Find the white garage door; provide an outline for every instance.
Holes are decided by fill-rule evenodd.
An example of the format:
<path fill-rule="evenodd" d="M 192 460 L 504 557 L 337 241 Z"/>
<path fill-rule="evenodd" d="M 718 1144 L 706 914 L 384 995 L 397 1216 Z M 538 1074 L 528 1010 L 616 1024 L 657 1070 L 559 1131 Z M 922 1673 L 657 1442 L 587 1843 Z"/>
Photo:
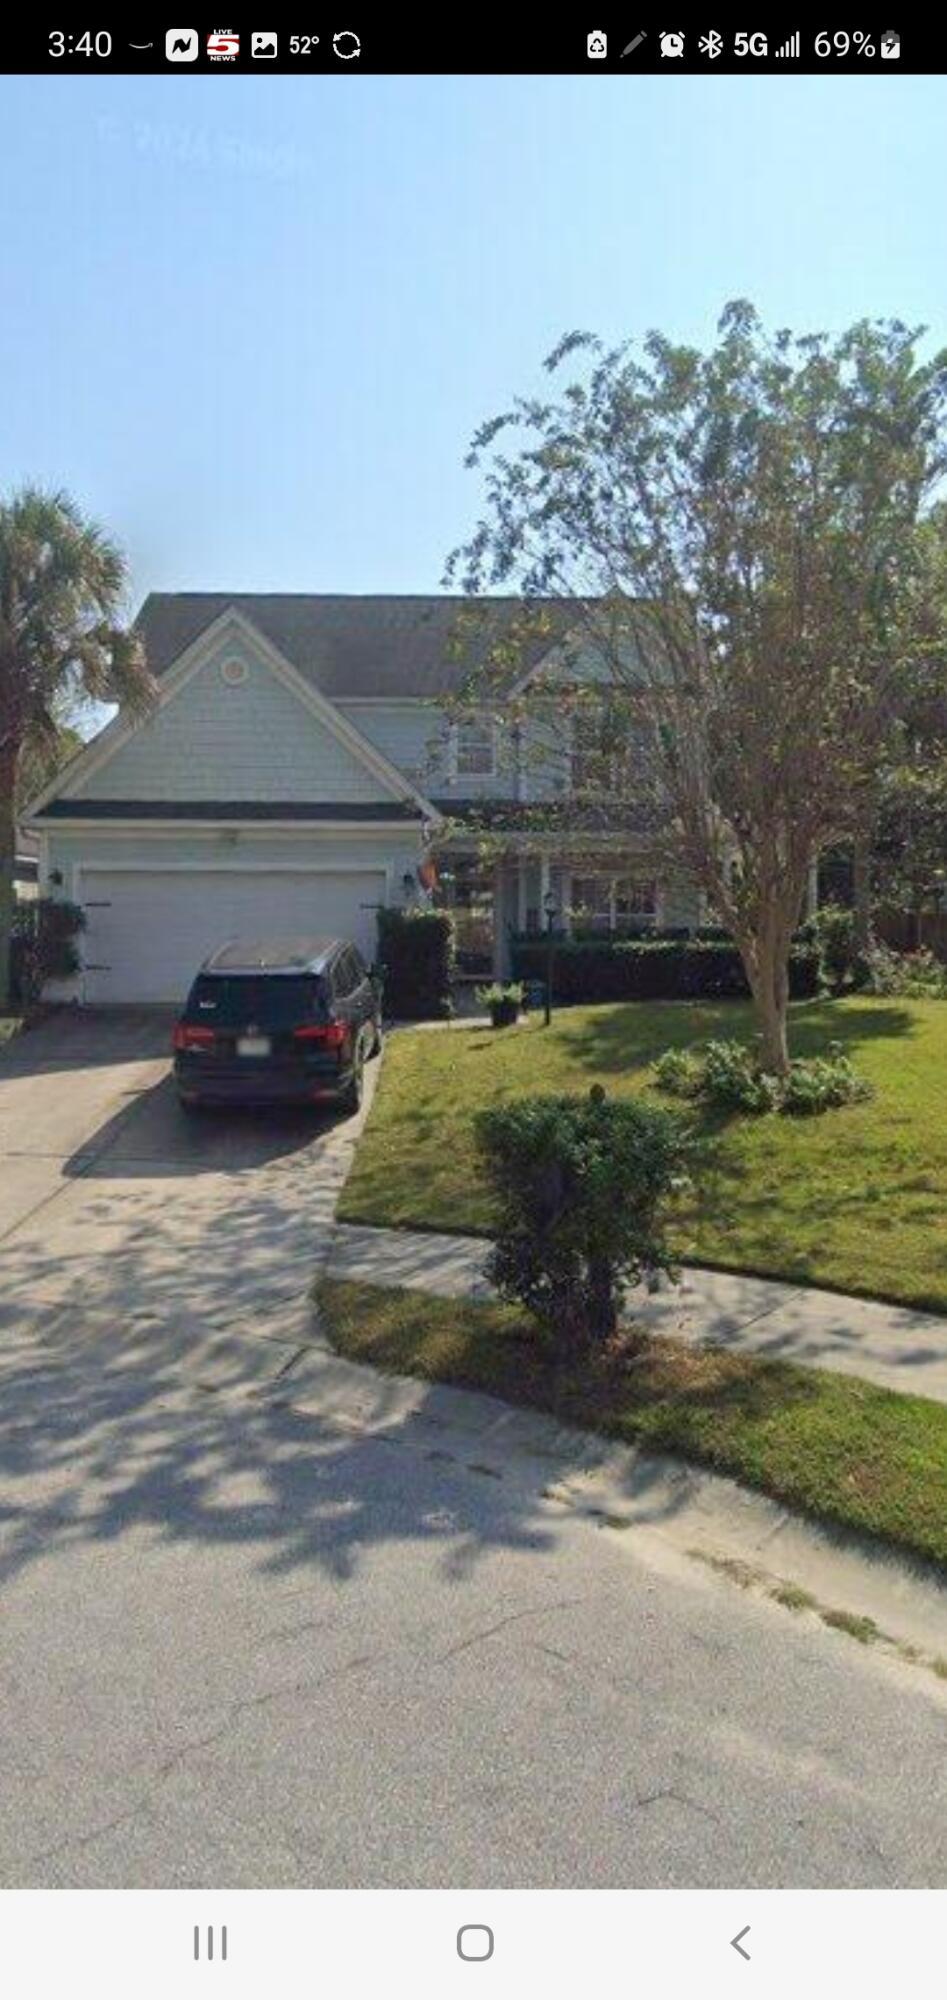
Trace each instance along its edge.
<path fill-rule="evenodd" d="M 86 999 L 91 1002 L 181 1002 L 201 961 L 215 948 L 233 938 L 272 939 L 327 934 L 354 939 L 370 963 L 375 954 L 375 906 L 384 900 L 385 878 L 381 871 L 161 870 L 110 871 L 88 868 L 82 870 L 80 896 L 89 920 L 82 940 Z"/>

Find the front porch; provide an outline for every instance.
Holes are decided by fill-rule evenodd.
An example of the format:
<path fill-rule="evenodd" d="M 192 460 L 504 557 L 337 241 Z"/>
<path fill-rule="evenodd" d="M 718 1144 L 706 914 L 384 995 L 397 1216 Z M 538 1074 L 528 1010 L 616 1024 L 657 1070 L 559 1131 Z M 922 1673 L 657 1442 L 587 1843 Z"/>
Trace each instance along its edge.
<path fill-rule="evenodd" d="M 668 929 L 686 932 L 699 928 L 701 917 L 700 897 L 685 884 L 670 885 L 656 878 L 643 853 L 594 850 L 571 853 L 567 861 L 550 848 L 523 848 L 487 857 L 473 849 L 450 845 L 438 858 L 434 902 L 454 915 L 459 983 L 510 977 L 512 945 L 518 936 L 536 937 L 550 925 L 557 936 L 630 937 Z"/>

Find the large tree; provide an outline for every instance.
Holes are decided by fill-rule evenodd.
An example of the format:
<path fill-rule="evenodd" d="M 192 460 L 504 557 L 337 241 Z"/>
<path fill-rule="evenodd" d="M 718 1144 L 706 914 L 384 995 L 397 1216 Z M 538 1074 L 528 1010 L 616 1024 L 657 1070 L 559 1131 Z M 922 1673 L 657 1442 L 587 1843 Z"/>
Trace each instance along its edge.
<path fill-rule="evenodd" d="M 110 538 L 83 516 L 68 495 L 25 488 L 0 507 L 0 1007 L 8 999 L 16 810 L 23 793 L 22 776 L 25 760 L 39 760 L 56 745 L 63 706 L 81 697 L 142 710 L 153 697 L 153 685 L 138 640 L 120 621 L 127 580 L 125 560 Z"/>
<path fill-rule="evenodd" d="M 566 337 L 546 365 L 554 375 L 578 356 L 580 371 L 553 398 L 524 400 L 480 429 L 470 456 L 486 473 L 486 510 L 470 542 L 451 559 L 449 574 L 474 595 L 499 588 L 522 592 L 521 657 L 533 646 L 552 599 L 569 598 L 570 641 L 557 647 L 555 686 L 530 685 L 547 729 L 573 702 L 598 703 L 605 763 L 602 791 L 621 783 L 648 809 L 653 854 L 690 875 L 739 947 L 757 1010 L 767 1068 L 787 1069 L 788 955 L 810 869 L 821 847 L 853 835 L 898 698 L 899 681 L 912 646 L 919 523 L 943 469 L 947 354 L 918 359 L 918 334 L 897 322 L 861 322 L 839 337 L 766 333 L 751 306 L 736 301 L 722 315 L 717 343 L 706 354 L 652 333 L 643 344 L 608 350 L 587 334 Z M 468 699 L 508 714 L 516 666 L 510 625 L 469 678 Z M 595 655 L 603 682 L 592 692 L 578 656 Z M 567 654 L 577 657 L 570 694 Z"/>

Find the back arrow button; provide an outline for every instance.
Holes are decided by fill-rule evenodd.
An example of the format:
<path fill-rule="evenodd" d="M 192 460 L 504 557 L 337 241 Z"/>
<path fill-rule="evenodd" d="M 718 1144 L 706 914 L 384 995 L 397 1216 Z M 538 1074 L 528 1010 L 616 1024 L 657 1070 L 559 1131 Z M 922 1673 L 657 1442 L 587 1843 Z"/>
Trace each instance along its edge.
<path fill-rule="evenodd" d="M 747 1925 L 730 1941 L 732 1948 L 736 1950 L 745 1960 L 750 1961 L 750 1953 L 743 1948 L 741 1940 L 745 1938 L 749 1933 L 751 1926 Z"/>

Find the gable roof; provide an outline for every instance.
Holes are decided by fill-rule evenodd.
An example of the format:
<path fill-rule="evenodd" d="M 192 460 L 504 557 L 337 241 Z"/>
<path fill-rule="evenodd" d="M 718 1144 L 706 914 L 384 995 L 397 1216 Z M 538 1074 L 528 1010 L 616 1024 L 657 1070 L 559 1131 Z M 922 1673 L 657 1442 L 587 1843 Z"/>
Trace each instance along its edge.
<path fill-rule="evenodd" d="M 393 800 L 408 800 L 423 818 L 437 817 L 431 805 L 411 781 L 324 693 L 316 681 L 300 672 L 269 636 L 229 599 L 158 678 L 157 711 L 167 706 L 206 662 L 214 646 L 231 635 L 249 639 L 277 678 L 290 688 L 306 709 L 318 716 L 330 732 L 342 742 L 358 762 L 366 765 Z M 136 716 L 119 711 L 106 726 L 71 758 L 30 805 L 22 817 L 27 824 L 39 824 L 61 798 L 60 815 L 85 781 L 120 751 L 124 744 L 151 720 L 150 715 Z"/>
<path fill-rule="evenodd" d="M 187 593 L 151 593 L 144 603 L 136 621 L 152 673 L 159 679 L 200 634 L 226 611 L 234 609 L 250 620 L 314 688 L 329 698 L 435 697 L 457 691 L 471 672 L 478 641 L 466 633 L 462 657 L 455 658 L 453 645 L 461 612 L 482 608 L 488 615 L 490 643 L 524 611 L 524 600 L 518 596 L 475 598 L 453 595 L 372 596 L 270 593 Z M 534 667 L 574 620 L 569 599 L 528 600 L 529 608 L 547 612 L 553 630 L 530 640 L 520 668 Z"/>

